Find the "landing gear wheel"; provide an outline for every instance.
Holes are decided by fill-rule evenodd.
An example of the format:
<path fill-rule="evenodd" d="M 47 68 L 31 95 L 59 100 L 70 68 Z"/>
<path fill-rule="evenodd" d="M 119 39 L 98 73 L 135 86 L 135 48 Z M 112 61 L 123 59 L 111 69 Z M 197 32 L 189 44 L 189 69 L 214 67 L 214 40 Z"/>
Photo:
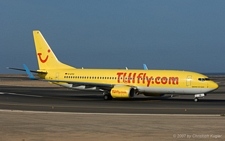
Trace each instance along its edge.
<path fill-rule="evenodd" d="M 106 100 L 111 100 L 112 98 L 113 97 L 109 94 L 103 94 L 103 99 Z"/>
<path fill-rule="evenodd" d="M 200 100 L 197 98 L 195 98 L 194 101 L 197 102 Z"/>

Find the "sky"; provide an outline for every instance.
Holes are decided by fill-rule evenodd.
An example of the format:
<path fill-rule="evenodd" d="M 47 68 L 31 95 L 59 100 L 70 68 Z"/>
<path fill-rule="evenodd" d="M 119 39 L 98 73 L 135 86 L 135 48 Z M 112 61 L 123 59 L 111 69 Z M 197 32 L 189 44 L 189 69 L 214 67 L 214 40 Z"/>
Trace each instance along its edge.
<path fill-rule="evenodd" d="M 127 67 L 131 69 L 143 69 L 142 64 L 146 63 L 149 69 L 162 69 L 185 70 L 205 73 L 214 72 L 225 72 L 225 0 L 138 0 L 68 0 L 64 1 L 60 0 L 40 0 L 36 1 L 32 0 L 1 0 L 0 6 L 0 74 L 16 74 L 22 72 L 6 69 L 6 67 L 13 67 L 22 68 L 24 63 L 32 70 L 37 70 L 38 68 L 32 33 L 33 30 L 40 30 L 42 34 L 59 60 L 62 62 L 78 68 L 112 68 L 114 69 Z"/>

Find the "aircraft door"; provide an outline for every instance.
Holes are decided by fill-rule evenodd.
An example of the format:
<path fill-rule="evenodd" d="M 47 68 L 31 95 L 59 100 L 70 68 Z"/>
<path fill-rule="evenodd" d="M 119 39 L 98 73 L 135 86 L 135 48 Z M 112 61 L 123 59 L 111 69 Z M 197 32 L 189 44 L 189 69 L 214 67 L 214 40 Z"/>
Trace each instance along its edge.
<path fill-rule="evenodd" d="M 186 79 L 186 86 L 191 86 L 191 84 L 192 76 L 190 75 L 188 75 Z"/>

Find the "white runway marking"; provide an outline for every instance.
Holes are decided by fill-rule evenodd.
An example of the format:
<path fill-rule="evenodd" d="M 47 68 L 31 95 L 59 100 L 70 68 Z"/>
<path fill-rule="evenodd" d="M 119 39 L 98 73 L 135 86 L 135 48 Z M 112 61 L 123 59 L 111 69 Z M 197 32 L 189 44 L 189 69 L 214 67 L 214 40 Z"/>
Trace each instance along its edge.
<path fill-rule="evenodd" d="M 6 93 L 0 92 L 0 94 L 4 94 Z"/>
<path fill-rule="evenodd" d="M 34 97 L 42 97 L 44 96 L 32 95 L 23 94 L 11 93 L 3 93 L 5 94 L 12 95 L 21 96 Z"/>
<path fill-rule="evenodd" d="M 215 114 L 213 115 L 209 114 L 211 115 L 199 114 L 137 114 L 121 113 L 89 113 L 73 112 L 55 112 L 39 111 L 30 111 L 14 110 L 6 110 L 0 109 L 0 112 L 7 112 L 24 113 L 45 114 L 67 114 L 72 115 L 70 114 L 81 115 L 94 115 L 111 116 L 171 116 L 169 117 L 173 116 L 177 117 L 178 116 L 183 116 L 187 117 L 187 116 L 204 117 L 217 117 L 222 115 Z"/>

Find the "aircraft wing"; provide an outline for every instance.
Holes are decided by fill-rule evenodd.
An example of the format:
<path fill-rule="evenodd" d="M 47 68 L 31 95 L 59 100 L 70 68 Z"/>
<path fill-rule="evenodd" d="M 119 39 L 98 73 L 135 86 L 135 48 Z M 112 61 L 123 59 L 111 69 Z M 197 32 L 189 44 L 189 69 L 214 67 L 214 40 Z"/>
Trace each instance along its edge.
<path fill-rule="evenodd" d="M 83 82 L 70 81 L 56 80 L 45 80 L 50 82 L 51 82 L 51 83 L 67 87 L 72 88 L 78 88 L 82 86 L 84 90 L 85 89 L 89 89 L 94 88 L 98 89 L 111 90 L 114 86 L 114 84 L 109 84 L 99 83 Z"/>

